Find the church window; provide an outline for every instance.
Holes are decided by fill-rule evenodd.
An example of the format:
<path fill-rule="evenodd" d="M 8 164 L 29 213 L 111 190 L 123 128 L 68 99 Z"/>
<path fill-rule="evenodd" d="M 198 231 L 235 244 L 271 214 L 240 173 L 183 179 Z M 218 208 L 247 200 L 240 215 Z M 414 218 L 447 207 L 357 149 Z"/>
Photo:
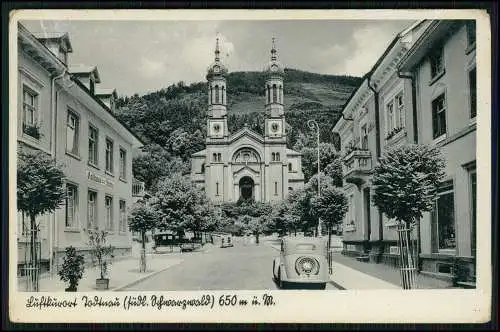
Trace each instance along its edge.
<path fill-rule="evenodd" d="M 216 194 L 218 197 L 219 193 L 219 184 L 217 181 L 216 186 Z"/>
<path fill-rule="evenodd" d="M 280 154 L 278 153 L 276 153 L 276 161 L 280 161 Z"/>
<path fill-rule="evenodd" d="M 283 96 L 282 91 L 282 87 L 280 84 L 279 88 L 278 101 L 278 102 L 283 103 Z"/>
<path fill-rule="evenodd" d="M 268 100 L 267 100 L 269 104 L 271 101 L 271 89 L 269 85 L 267 87 L 267 94 Z"/>
<path fill-rule="evenodd" d="M 219 87 L 217 84 L 215 87 L 215 103 L 218 104 L 219 102 Z"/>
<path fill-rule="evenodd" d="M 201 173 L 205 173 L 205 164 L 204 162 L 201 166 Z"/>
<path fill-rule="evenodd" d="M 277 88 L 276 84 L 273 84 L 272 94 L 273 96 L 273 103 L 276 103 L 277 101 Z"/>
<path fill-rule="evenodd" d="M 221 153 L 218 153 L 217 156 L 217 161 L 220 162 L 221 162 Z"/>
<path fill-rule="evenodd" d="M 208 89 L 209 97 L 209 104 L 213 103 L 212 102 L 212 89 L 210 85 L 209 87 L 209 91 Z"/>
<path fill-rule="evenodd" d="M 292 172 L 292 163 L 289 163 L 288 166 L 288 171 L 291 172 Z"/>
<path fill-rule="evenodd" d="M 216 153 L 213 153 L 213 161 L 216 162 L 217 161 L 217 157 Z"/>
<path fill-rule="evenodd" d="M 224 104 L 225 87 L 223 85 L 222 90 L 221 99 L 221 103 Z"/>
<path fill-rule="evenodd" d="M 272 161 L 275 161 L 276 159 L 276 155 L 273 151 L 272 156 Z"/>
<path fill-rule="evenodd" d="M 278 191 L 277 193 L 278 187 L 278 183 L 277 182 L 273 183 L 275 184 L 275 195 L 278 195 Z"/>

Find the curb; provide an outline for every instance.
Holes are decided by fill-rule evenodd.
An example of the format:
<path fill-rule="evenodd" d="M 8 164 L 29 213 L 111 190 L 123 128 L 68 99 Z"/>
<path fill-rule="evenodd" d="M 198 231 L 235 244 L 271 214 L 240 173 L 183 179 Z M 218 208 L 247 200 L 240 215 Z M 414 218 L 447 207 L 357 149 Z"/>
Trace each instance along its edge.
<path fill-rule="evenodd" d="M 168 266 L 164 268 L 146 275 L 139 278 L 133 281 L 123 285 L 122 285 L 109 290 L 111 291 L 118 291 L 124 289 L 124 288 L 132 286 L 153 276 L 162 272 L 176 265 L 180 264 L 183 260 L 180 260 L 180 261 L 174 264 Z"/>

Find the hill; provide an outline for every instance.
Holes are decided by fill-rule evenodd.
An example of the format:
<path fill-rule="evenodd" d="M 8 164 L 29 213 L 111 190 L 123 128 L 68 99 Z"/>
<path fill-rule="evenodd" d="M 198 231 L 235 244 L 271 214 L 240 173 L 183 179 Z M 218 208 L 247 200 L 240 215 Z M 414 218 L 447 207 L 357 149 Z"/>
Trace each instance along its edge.
<path fill-rule="evenodd" d="M 188 161 L 190 154 L 203 148 L 206 131 L 206 113 L 207 99 L 205 81 L 188 85 L 180 82 L 165 88 L 142 96 L 122 97 L 117 102 L 117 116 L 148 143 L 155 143 L 164 147 L 173 155 L 180 156 L 184 161 Z M 314 119 L 320 124 L 321 140 L 325 142 L 335 142 L 331 130 L 340 116 L 341 108 L 355 88 L 361 83 L 361 78 L 346 76 L 323 75 L 292 69 L 285 69 L 284 87 L 285 114 L 288 127 L 288 144 L 290 148 L 315 144 L 314 136 L 307 124 L 307 120 Z M 263 133 L 265 95 L 264 86 L 265 78 L 263 72 L 233 72 L 228 75 L 227 89 L 228 105 L 228 120 L 230 132 L 234 132 L 247 123 L 250 128 L 260 133 Z"/>

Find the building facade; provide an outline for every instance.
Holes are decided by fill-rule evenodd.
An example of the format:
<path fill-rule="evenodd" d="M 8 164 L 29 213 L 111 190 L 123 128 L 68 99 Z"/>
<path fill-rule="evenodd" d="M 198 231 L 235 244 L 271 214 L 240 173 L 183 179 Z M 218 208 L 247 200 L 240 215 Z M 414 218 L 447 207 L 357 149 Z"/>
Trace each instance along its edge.
<path fill-rule="evenodd" d="M 284 69 L 278 61 L 274 44 L 271 50 L 271 60 L 265 69 L 266 77 L 264 84 L 266 96 L 265 115 L 265 131 L 263 136 L 245 127 L 234 133 L 229 133 L 227 119 L 227 86 L 226 77 L 228 70 L 220 61 L 218 40 L 215 52 L 215 62 L 209 67 L 207 75 L 208 85 L 208 111 L 206 148 L 192 155 L 192 168 L 191 173 L 192 179 L 204 189 L 207 195 L 214 203 L 229 202 L 235 202 L 241 199 L 248 199 L 264 202 L 282 201 L 290 191 L 302 187 L 304 182 L 300 154 L 286 147 L 286 139 L 283 85 Z"/>
<path fill-rule="evenodd" d="M 35 35 L 19 24 L 18 35 L 18 92 L 17 135 L 18 149 L 42 150 L 62 165 L 66 178 L 66 197 L 63 205 L 53 213 L 39 217 L 42 267 L 56 271 L 67 246 L 72 246 L 87 255 L 88 250 L 86 229 L 97 228 L 109 231 L 109 243 L 116 247 L 115 256 L 127 255 L 131 248 L 131 236 L 127 224 L 128 212 L 133 202 L 132 187 L 132 152 L 143 144 L 114 114 L 114 101 L 117 93 L 100 93 L 97 85 L 101 80 L 96 66 L 70 66 L 68 60 L 72 49 L 68 34 L 59 33 Z M 18 267 L 23 265 L 29 237 L 29 219 L 18 212 L 17 234 L 18 244 Z"/>
<path fill-rule="evenodd" d="M 374 206 L 371 199 L 373 192 L 371 186 L 372 173 L 379 157 L 387 150 L 397 146 L 411 143 L 435 145 L 440 148 L 446 163 L 446 178 L 439 190 L 439 197 L 433 212 L 424 214 L 412 235 L 417 244 L 420 271 L 447 281 L 451 279 L 453 262 L 458 258 L 469 268 L 470 274 L 474 276 L 475 248 L 475 198 L 476 182 L 475 159 L 476 74 L 475 69 L 475 34 L 474 21 L 431 21 L 425 20 L 415 24 L 398 35 L 384 53 L 345 105 L 342 117 L 333 129 L 340 134 L 343 159 L 344 190 L 348 198 L 349 207 L 343 226 L 344 255 L 369 257 L 371 262 L 383 262 L 394 265 L 398 264 L 399 254 L 397 244 L 396 222 L 389 219 Z"/>

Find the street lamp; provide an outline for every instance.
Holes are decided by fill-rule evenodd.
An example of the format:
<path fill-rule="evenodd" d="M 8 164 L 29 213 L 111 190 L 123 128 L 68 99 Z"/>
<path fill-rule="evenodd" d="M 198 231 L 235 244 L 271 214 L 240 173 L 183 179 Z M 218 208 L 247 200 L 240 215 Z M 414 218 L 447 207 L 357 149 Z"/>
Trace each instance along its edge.
<path fill-rule="evenodd" d="M 318 191 L 318 197 L 322 196 L 321 195 L 320 190 L 320 144 L 319 146 L 320 138 L 320 134 L 319 127 L 318 123 L 314 120 L 309 120 L 307 123 L 310 129 L 312 130 L 316 130 L 317 134 L 317 164 L 318 172 L 317 170 Z M 322 231 L 321 226 L 321 220 L 322 219 L 318 218 L 318 223 L 317 232 L 316 236 L 321 235 Z"/>

